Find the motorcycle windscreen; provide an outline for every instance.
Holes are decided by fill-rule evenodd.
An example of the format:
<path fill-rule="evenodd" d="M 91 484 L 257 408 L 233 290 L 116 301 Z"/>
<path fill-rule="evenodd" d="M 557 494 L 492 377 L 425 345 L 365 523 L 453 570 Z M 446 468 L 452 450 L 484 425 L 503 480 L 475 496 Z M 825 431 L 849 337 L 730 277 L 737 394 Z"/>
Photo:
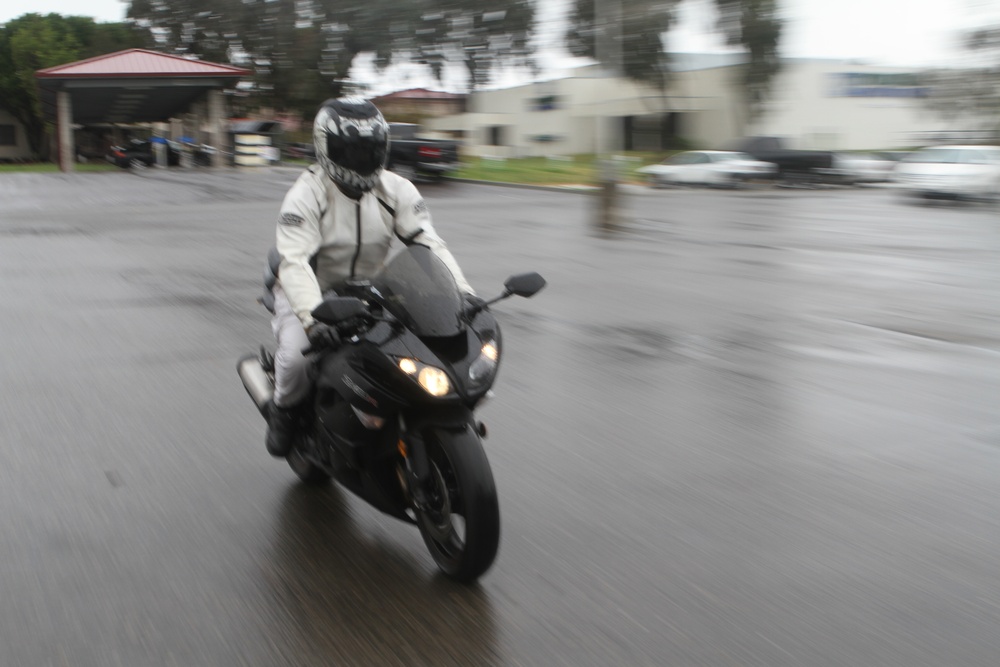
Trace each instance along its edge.
<path fill-rule="evenodd" d="M 462 297 L 453 275 L 445 264 L 425 246 L 412 245 L 403 250 L 390 261 L 379 275 L 372 280 L 372 285 L 383 295 L 385 308 L 415 334 L 422 337 L 445 337 L 457 335 L 465 330 L 461 316 L 462 308 Z"/>

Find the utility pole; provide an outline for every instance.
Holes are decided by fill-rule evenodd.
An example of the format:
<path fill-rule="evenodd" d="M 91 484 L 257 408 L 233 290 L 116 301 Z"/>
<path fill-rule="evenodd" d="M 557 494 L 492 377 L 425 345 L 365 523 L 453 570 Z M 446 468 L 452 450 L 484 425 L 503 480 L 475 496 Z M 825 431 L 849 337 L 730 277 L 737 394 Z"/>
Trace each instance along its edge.
<path fill-rule="evenodd" d="M 622 221 L 618 167 L 614 159 L 614 153 L 621 148 L 621 130 L 619 118 L 614 115 L 615 108 L 597 106 L 598 114 L 595 118 L 596 125 L 595 146 L 598 157 L 599 204 L 596 210 L 595 226 L 600 231 L 612 231 L 621 226 Z M 595 50 L 601 71 L 599 81 L 612 84 L 622 76 L 621 0 L 595 0 Z M 608 85 L 603 88 L 608 91 L 612 86 Z M 610 111 L 608 115 L 601 114 L 605 110 Z"/>

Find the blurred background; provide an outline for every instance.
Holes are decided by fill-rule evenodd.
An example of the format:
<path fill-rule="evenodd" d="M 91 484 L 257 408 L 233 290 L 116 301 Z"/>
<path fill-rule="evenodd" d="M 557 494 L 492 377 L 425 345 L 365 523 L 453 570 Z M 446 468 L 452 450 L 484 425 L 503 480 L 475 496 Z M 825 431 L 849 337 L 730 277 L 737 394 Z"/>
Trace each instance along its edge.
<path fill-rule="evenodd" d="M 0 665 L 618 665 L 995 667 L 1000 651 L 1000 298 L 1000 147 L 1000 6 L 982 0 L 506 0 L 170 0 L 15 1 L 0 6 L 0 270 L 4 287 L 0 362 Z M 508 274 L 539 270 L 549 283 L 538 297 L 495 306 L 506 346 L 495 398 L 481 410 L 502 513 L 501 554 L 477 587 L 440 580 L 417 532 L 335 488 L 307 489 L 263 450 L 264 425 L 235 374 L 235 361 L 272 340 L 267 314 L 256 301 L 281 199 L 313 157 L 310 121 L 322 99 L 343 94 L 372 97 L 392 123 L 391 169 L 418 183 L 436 226 L 480 295 L 497 295 Z"/>
<path fill-rule="evenodd" d="M 987 0 L 855 1 L 831 6 L 818 0 L 511 0 L 486 9 L 476 3 L 447 0 L 399 3 L 278 0 L 247 2 L 172 0 L 98 0 L 84 11 L 52 1 L 27 7 L 7 2 L 0 17 L 0 62 L 6 75 L 0 81 L 0 161 L 55 160 L 56 104 L 35 72 L 136 47 L 247 70 L 222 86 L 225 131 L 213 133 L 198 100 L 157 114 L 117 113 L 74 122 L 78 158 L 101 161 L 111 146 L 159 136 L 179 144 L 236 154 L 234 121 L 278 122 L 268 141 L 282 152 L 264 152 L 263 162 L 302 157 L 299 145 L 309 143 L 309 123 L 321 100 L 351 93 L 375 98 L 391 121 L 407 123 L 426 136 L 456 140 L 462 161 L 540 157 L 576 158 L 615 152 L 647 165 L 682 149 L 746 149 L 745 137 L 771 137 L 784 149 L 858 152 L 902 150 L 938 143 L 991 143 L 997 139 L 1000 8 Z M 100 73 L 100 61 L 87 72 Z"/>

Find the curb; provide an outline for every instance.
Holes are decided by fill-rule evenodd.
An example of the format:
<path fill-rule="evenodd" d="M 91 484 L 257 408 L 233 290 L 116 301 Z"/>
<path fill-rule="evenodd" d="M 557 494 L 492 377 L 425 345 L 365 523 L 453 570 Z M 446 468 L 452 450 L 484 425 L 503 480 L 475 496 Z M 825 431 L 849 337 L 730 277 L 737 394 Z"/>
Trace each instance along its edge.
<path fill-rule="evenodd" d="M 597 186 L 583 184 L 571 185 L 539 185 L 460 178 L 446 177 L 439 183 L 460 183 L 492 186 L 555 192 L 566 192 L 582 194 L 593 194 L 601 189 Z M 266 167 L 275 170 L 300 172 L 303 167 L 289 165 L 277 164 Z M 621 183 L 625 186 L 632 185 L 643 187 L 637 184 Z M 433 180 L 422 184 L 433 184 Z"/>
<path fill-rule="evenodd" d="M 447 183 L 450 182 L 512 188 L 557 192 L 567 192 L 585 194 L 592 194 L 599 190 L 598 186 L 580 185 L 539 185 L 479 180 L 474 179 L 456 178 L 448 177 L 441 182 Z"/>

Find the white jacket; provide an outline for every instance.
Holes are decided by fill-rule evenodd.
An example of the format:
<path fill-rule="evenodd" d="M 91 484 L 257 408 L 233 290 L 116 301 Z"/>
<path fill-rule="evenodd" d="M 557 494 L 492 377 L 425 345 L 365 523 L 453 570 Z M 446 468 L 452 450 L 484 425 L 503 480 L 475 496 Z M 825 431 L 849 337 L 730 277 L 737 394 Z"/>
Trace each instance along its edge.
<path fill-rule="evenodd" d="M 409 181 L 389 171 L 383 171 L 379 182 L 374 189 L 355 200 L 343 194 L 318 165 L 313 165 L 298 178 L 286 195 L 280 209 L 276 246 L 281 259 L 278 278 L 293 311 L 306 328 L 313 323 L 311 311 L 321 303 L 323 292 L 338 282 L 353 278 L 371 278 L 382 269 L 394 235 L 406 244 L 414 242 L 427 246 L 449 267 L 461 291 L 474 293 L 443 240 L 436 234 L 426 205 L 415 186 Z M 309 263 L 315 257 L 315 273 Z"/>

